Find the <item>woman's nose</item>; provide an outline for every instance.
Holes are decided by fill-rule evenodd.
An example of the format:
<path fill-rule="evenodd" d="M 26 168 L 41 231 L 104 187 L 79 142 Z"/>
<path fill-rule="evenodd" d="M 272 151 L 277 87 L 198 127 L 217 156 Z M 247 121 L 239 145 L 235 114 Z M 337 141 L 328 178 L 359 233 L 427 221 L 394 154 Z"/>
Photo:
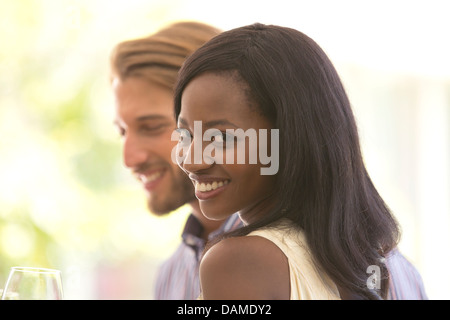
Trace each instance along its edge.
<path fill-rule="evenodd" d="M 205 147 L 207 147 L 204 142 L 200 139 L 194 138 L 190 144 L 186 146 L 179 146 L 177 152 L 182 153 L 181 157 L 179 157 L 178 164 L 184 171 L 189 172 L 198 172 L 209 168 L 214 165 L 216 161 L 214 157 L 213 157 L 205 151 Z"/>

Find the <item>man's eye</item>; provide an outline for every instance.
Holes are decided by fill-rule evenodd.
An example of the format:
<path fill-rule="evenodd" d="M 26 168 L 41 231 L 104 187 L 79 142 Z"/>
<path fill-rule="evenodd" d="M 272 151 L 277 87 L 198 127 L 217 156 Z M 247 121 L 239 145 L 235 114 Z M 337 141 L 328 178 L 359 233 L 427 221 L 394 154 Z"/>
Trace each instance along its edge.
<path fill-rule="evenodd" d="M 117 130 L 120 137 L 122 138 L 126 135 L 126 131 L 125 129 L 121 127 L 117 127 Z"/>
<path fill-rule="evenodd" d="M 167 125 L 161 124 L 157 125 L 144 125 L 140 127 L 140 131 L 147 134 L 157 134 L 161 132 L 166 126 Z"/>

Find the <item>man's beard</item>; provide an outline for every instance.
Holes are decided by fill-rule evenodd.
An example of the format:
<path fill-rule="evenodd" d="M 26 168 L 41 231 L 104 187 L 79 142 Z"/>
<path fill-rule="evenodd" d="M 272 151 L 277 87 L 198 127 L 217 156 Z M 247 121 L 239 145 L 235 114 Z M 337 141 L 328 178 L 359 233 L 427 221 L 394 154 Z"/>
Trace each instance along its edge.
<path fill-rule="evenodd" d="M 194 187 L 192 183 L 188 177 L 182 172 L 180 172 L 179 175 L 173 176 L 171 185 L 172 189 L 165 194 L 150 194 L 148 198 L 147 205 L 150 212 L 158 216 L 162 216 L 168 214 L 173 211 L 177 209 L 185 204 L 196 200 L 194 191 Z"/>

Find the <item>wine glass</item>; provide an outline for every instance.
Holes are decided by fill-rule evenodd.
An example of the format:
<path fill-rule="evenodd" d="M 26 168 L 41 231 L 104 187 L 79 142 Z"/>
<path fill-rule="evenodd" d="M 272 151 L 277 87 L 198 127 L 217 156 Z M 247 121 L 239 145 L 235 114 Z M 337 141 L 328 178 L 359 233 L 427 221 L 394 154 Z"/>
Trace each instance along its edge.
<path fill-rule="evenodd" d="M 2 300 L 59 300 L 63 299 L 63 292 L 62 287 L 61 272 L 58 270 L 43 268 L 19 267 L 12 267 L 2 294 Z"/>

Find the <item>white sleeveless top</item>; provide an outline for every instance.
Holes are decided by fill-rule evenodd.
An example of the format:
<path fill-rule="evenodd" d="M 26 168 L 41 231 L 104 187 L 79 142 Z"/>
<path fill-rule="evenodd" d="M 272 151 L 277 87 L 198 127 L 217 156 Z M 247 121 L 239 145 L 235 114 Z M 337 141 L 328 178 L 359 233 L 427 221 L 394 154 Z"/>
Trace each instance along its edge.
<path fill-rule="evenodd" d="M 330 279 L 328 275 L 316 268 L 311 256 L 303 231 L 296 229 L 282 227 L 285 224 L 281 224 L 281 227 L 275 227 L 271 228 L 256 230 L 246 236 L 258 236 L 266 238 L 278 246 L 288 259 L 290 278 L 290 300 L 336 300 L 340 299 L 339 292 L 334 282 Z"/>

